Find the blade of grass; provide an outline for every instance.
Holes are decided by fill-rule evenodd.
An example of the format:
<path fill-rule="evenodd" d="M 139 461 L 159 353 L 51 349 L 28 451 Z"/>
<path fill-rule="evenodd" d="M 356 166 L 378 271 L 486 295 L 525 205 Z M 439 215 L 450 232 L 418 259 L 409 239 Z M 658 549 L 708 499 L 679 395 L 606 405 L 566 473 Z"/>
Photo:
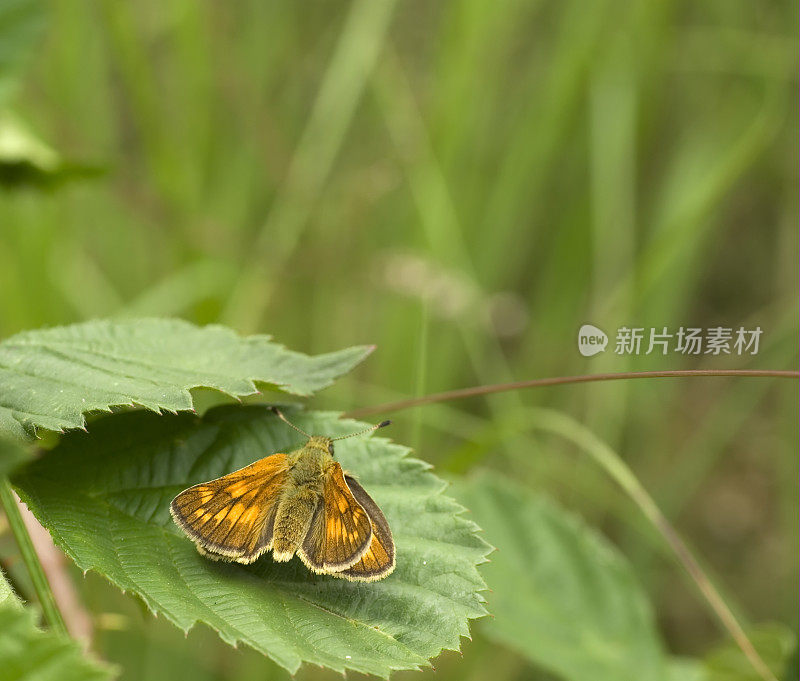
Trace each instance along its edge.
<path fill-rule="evenodd" d="M 21 556 L 29 573 L 41 606 L 44 619 L 52 631 L 67 636 L 67 629 L 56 604 L 55 600 L 31 539 L 28 533 L 18 507 L 18 502 L 7 479 L 3 477 L 0 481 L 0 501 L 19 548 Z"/>
<path fill-rule="evenodd" d="M 437 260 L 467 276 L 472 284 L 478 287 L 479 275 L 466 242 L 464 231 L 445 176 L 432 148 L 426 122 L 416 102 L 411 85 L 394 48 L 390 47 L 386 51 L 381 66 L 372 82 L 388 130 L 405 170 L 425 238 Z M 513 373 L 495 335 L 490 330 L 481 336 L 473 316 L 457 318 L 457 327 L 476 374 L 483 380 L 487 381 L 498 376 L 510 378 Z M 489 400 L 489 407 L 498 423 L 504 423 L 500 415 L 513 419 L 522 412 L 522 404 L 516 394 L 502 400 Z"/>
<path fill-rule="evenodd" d="M 607 54 L 595 67 L 590 79 L 588 116 L 591 163 L 590 167 L 592 275 L 591 287 L 592 315 L 598 314 L 605 293 L 613 288 L 621 274 L 632 270 L 635 260 L 636 216 L 636 134 L 638 113 L 636 80 L 629 34 L 621 31 L 612 42 Z M 603 399 L 592 399 L 592 391 L 587 389 L 587 405 L 586 424 L 616 445 L 620 441 L 629 391 L 627 382 L 622 382 L 613 389 L 604 389 Z M 597 317 L 612 328 L 623 326 L 630 317 L 633 288 L 629 286 L 620 290 L 615 308 L 605 317 Z M 598 372 L 632 369 L 631 357 L 603 354 L 593 366 Z"/>
<path fill-rule="evenodd" d="M 516 85 L 516 89 L 525 93 L 527 97 L 516 96 L 523 104 L 516 119 L 511 122 L 513 128 L 507 150 L 491 184 L 482 223 L 480 249 L 482 264 L 503 262 L 505 266 L 497 271 L 504 277 L 509 272 L 519 272 L 529 251 L 508 246 L 517 241 L 525 210 L 541 201 L 541 197 L 549 185 L 554 159 L 560 152 L 573 120 L 580 112 L 580 101 L 588 70 L 596 57 L 598 44 L 612 31 L 608 21 L 613 14 L 615 25 L 618 19 L 616 12 L 610 12 L 608 2 L 583 3 L 579 0 L 565 3 L 553 31 L 557 34 L 549 50 L 546 69 L 542 71 L 533 68 L 527 75 L 527 81 Z M 552 216 L 548 215 L 539 218 L 544 225 Z M 532 59 L 531 63 L 535 68 L 537 61 Z"/>
<path fill-rule="evenodd" d="M 429 337 L 429 320 L 430 312 L 428 299 L 422 299 L 419 310 L 420 314 L 420 325 L 418 337 L 417 358 L 417 364 L 415 376 L 415 393 L 419 396 L 424 394 L 427 378 L 428 353 Z M 412 437 L 410 441 L 415 449 L 419 450 L 422 449 L 422 442 L 421 437 L 422 423 L 421 412 L 418 412 L 413 425 Z"/>
<path fill-rule="evenodd" d="M 129 108 L 130 116 L 128 120 L 130 130 L 142 147 L 142 159 L 166 203 L 176 207 L 186 200 L 186 165 L 181 163 L 180 149 L 176 147 L 168 129 L 163 95 L 160 91 L 157 75 L 157 64 L 149 50 L 150 36 L 144 35 L 134 5 L 103 0 L 98 6 L 102 21 L 103 34 L 108 42 L 109 56 L 124 86 L 124 106 Z"/>
<path fill-rule="evenodd" d="M 561 436 L 577 445 L 614 479 L 617 484 L 627 493 L 662 536 L 697 586 L 716 616 L 738 645 L 759 675 L 766 681 L 778 681 L 755 649 L 736 618 L 683 540 L 630 469 L 614 451 L 578 422 L 560 412 L 544 409 L 535 409 L 530 412 L 531 424 L 534 428 Z"/>
<path fill-rule="evenodd" d="M 659 496 L 665 512 L 671 517 L 676 517 L 701 486 L 730 441 L 736 439 L 747 422 L 745 418 L 737 421 L 732 428 L 731 414 L 752 414 L 755 406 L 761 402 L 771 383 L 763 382 L 740 382 L 715 402 L 713 408 L 703 415 L 701 427 L 682 443 L 680 450 L 676 455 L 682 461 L 682 465 L 671 470 L 663 478 Z M 761 361 L 774 365 L 788 365 L 797 355 L 797 314 L 794 310 L 777 324 L 773 323 L 769 343 L 759 354 Z M 748 321 L 745 325 L 749 327 L 757 325 Z M 780 309 L 787 309 L 788 305 L 782 305 Z"/>
<path fill-rule="evenodd" d="M 87 610 L 78 595 L 68 570 L 68 561 L 64 554 L 56 547 L 50 534 L 36 519 L 33 514 L 26 506 L 18 504 L 18 508 L 26 529 L 42 568 L 59 613 L 63 621 L 69 636 L 78 642 L 86 652 L 93 638 L 93 624 L 92 617 Z"/>
<path fill-rule="evenodd" d="M 181 315 L 205 298 L 223 296 L 234 277 L 234 268 L 224 260 L 200 260 L 176 269 L 167 276 L 151 285 L 143 291 L 134 299 L 122 307 L 116 314 L 129 317 Z"/>
<path fill-rule="evenodd" d="M 295 249 L 306 226 L 330 172 L 361 96 L 362 91 L 377 58 L 390 22 L 395 0 L 354 0 L 318 93 L 311 114 L 292 158 L 284 185 L 259 232 L 222 316 L 223 321 L 246 333 L 258 330 L 277 279 L 275 271 Z"/>
<path fill-rule="evenodd" d="M 708 237 L 718 223 L 708 217 L 710 211 L 733 186 L 743 173 L 753 166 L 754 160 L 779 133 L 786 110 L 785 92 L 778 86 L 770 84 L 760 111 L 727 152 L 712 162 L 712 166 L 702 173 L 703 181 L 681 191 L 679 201 L 668 201 L 657 221 L 654 234 L 638 259 L 636 268 L 621 278 L 616 289 L 606 299 L 601 315 L 616 307 L 618 299 L 627 290 L 632 281 L 636 282 L 637 306 L 646 305 L 661 309 L 660 316 L 666 321 L 671 318 L 675 309 L 685 297 L 679 287 L 690 289 L 693 281 L 688 275 L 701 270 L 684 266 L 687 254 L 702 251 L 700 243 Z M 681 277 L 672 277 L 678 267 Z M 660 286 L 665 281 L 670 281 L 670 286 Z"/>

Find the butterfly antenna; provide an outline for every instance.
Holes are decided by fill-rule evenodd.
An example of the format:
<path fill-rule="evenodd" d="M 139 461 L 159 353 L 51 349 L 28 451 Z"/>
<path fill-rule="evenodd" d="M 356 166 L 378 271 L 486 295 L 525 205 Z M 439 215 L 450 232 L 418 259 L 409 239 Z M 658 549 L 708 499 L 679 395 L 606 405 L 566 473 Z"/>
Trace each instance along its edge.
<path fill-rule="evenodd" d="M 287 424 L 291 427 L 305 436 L 310 439 L 311 436 L 289 421 L 278 408 L 273 406 L 271 409 L 276 416 Z"/>
<path fill-rule="evenodd" d="M 332 438 L 333 441 L 340 440 L 352 437 L 359 436 L 386 426 L 391 424 L 391 420 L 386 420 L 364 430 L 344 436 L 341 436 L 336 438 Z"/>

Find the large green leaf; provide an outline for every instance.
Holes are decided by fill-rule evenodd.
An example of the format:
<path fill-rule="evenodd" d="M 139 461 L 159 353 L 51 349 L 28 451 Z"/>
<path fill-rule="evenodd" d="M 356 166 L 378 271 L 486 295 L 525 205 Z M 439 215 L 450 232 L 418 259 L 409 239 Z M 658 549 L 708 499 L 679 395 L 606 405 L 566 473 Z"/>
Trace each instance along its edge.
<path fill-rule="evenodd" d="M 649 681 L 665 679 L 665 663 L 648 600 L 627 562 L 614 547 L 581 521 L 545 498 L 493 474 L 482 474 L 455 485 L 454 495 L 472 511 L 473 517 L 484 528 L 486 539 L 498 549 L 484 570 L 487 581 L 493 589 L 488 601 L 495 618 L 484 623 L 483 631 L 492 638 L 511 647 L 535 663 L 571 681 Z"/>
<path fill-rule="evenodd" d="M 81 652 L 78 644 L 62 636 L 41 631 L 35 626 L 32 613 L 15 605 L 0 603 L 0 681 L 97 681 L 113 678 L 112 670 L 86 658 Z"/>
<path fill-rule="evenodd" d="M 262 336 L 241 337 L 221 326 L 199 327 L 177 319 L 136 319 L 116 321 L 95 321 L 69 326 L 20 333 L 0 343 L 0 431 L 19 437 L 29 435 L 38 427 L 59 430 L 84 426 L 84 413 L 94 410 L 109 410 L 110 406 L 138 404 L 152 410 L 190 410 L 193 405 L 189 389 L 204 386 L 236 396 L 256 393 L 255 380 L 289 393 L 304 395 L 331 384 L 336 377 L 348 371 L 371 351 L 370 347 L 360 346 L 314 357 L 290 351 Z"/>
<path fill-rule="evenodd" d="M 385 676 L 393 669 L 417 669 L 443 649 L 457 649 L 468 632 L 468 620 L 486 614 L 480 592 L 485 586 L 476 568 L 489 550 L 476 534 L 477 526 L 461 516 L 462 507 L 442 493 L 445 484 L 428 471 L 428 465 L 407 456 L 409 450 L 378 437 L 354 438 L 337 443 L 337 459 L 357 476 L 384 511 L 395 536 L 398 568 L 386 579 L 373 583 L 354 583 L 328 576 L 314 576 L 296 559 L 287 564 L 276 564 L 267 554 L 251 566 L 213 562 L 200 556 L 170 518 L 169 501 L 186 486 L 222 475 L 273 452 L 296 449 L 305 439 L 262 407 L 229 406 L 212 409 L 202 418 L 189 414 L 160 417 L 144 411 L 107 416 L 92 423 L 89 434 L 78 432 L 65 436 L 59 445 L 13 478 L 17 491 L 60 546 L 83 570 L 95 569 L 121 588 L 140 595 L 149 608 L 187 631 L 196 621 L 210 625 L 230 644 L 242 642 L 264 653 L 293 673 L 304 660 L 338 670 L 350 669 Z M 292 420 L 307 432 L 336 436 L 353 432 L 366 424 L 340 420 L 332 413 L 296 414 Z"/>

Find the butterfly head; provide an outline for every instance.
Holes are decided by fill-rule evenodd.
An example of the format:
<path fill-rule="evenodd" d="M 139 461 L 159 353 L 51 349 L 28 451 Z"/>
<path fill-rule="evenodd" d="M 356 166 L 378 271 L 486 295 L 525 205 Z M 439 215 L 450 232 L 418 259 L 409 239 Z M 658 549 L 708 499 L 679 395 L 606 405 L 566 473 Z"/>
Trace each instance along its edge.
<path fill-rule="evenodd" d="M 322 436 L 309 436 L 309 439 L 305 446 L 310 449 L 315 450 L 319 450 L 324 452 L 331 456 L 334 456 L 334 448 L 333 441 L 330 437 Z"/>
<path fill-rule="evenodd" d="M 293 424 L 275 407 L 272 407 L 272 411 L 282 420 L 296 430 L 308 438 L 306 447 L 313 450 L 320 450 L 334 457 L 334 441 L 361 435 L 389 425 L 391 422 L 387 420 L 360 431 L 343 436 L 332 438 L 325 436 L 314 436 L 310 435 Z"/>

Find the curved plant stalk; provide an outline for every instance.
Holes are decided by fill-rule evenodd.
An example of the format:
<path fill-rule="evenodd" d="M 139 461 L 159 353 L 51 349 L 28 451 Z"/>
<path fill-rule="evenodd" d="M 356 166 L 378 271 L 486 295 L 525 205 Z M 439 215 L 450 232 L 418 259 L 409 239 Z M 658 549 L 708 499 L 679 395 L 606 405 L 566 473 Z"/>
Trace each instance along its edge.
<path fill-rule="evenodd" d="M 555 434 L 574 443 L 584 451 L 627 493 L 662 536 L 697 586 L 719 620 L 735 641 L 763 681 L 778 681 L 754 647 L 727 604 L 695 558 L 686 544 L 630 469 L 612 449 L 577 421 L 557 411 L 535 408 L 530 411 L 533 428 Z"/>
<path fill-rule="evenodd" d="M 52 631 L 67 636 L 67 630 L 46 577 L 42 566 L 17 505 L 17 500 L 6 478 L 1 478 L 0 483 L 0 501 L 20 550 L 20 553 L 29 573 L 40 603 L 44 619 Z"/>
<path fill-rule="evenodd" d="M 716 616 L 738 645 L 760 677 L 766 681 L 778 681 L 754 647 L 725 601 L 699 564 L 685 543 L 629 468 L 615 452 L 581 424 L 559 412 L 543 409 L 532 409 L 531 414 L 537 429 L 559 435 L 583 448 L 617 483 L 637 505 L 662 536 L 695 583 Z M 465 388 L 353 410 L 343 415 L 349 418 L 360 418 L 369 415 L 394 411 L 423 405 L 528 388 L 581 383 L 648 378 L 687 377 L 754 377 L 800 379 L 800 372 L 789 370 L 710 370 L 675 370 L 613 373 L 546 378 Z"/>
<path fill-rule="evenodd" d="M 368 415 L 399 410 L 427 404 L 511 391 L 529 388 L 593 382 L 650 378 L 687 377 L 758 377 L 799 379 L 800 372 L 788 370 L 729 370 L 700 369 L 696 370 L 673 370 L 611 373 L 546 378 L 489 385 L 476 386 L 444 392 L 353 410 L 344 414 L 344 417 L 359 419 Z"/>
<path fill-rule="evenodd" d="M 63 553 L 56 547 L 50 534 L 38 521 L 30 510 L 23 504 L 18 502 L 17 507 L 43 570 L 58 609 L 70 637 L 80 644 L 84 651 L 88 651 L 93 637 L 93 623 L 90 615 L 84 606 L 67 571 L 67 560 Z"/>

